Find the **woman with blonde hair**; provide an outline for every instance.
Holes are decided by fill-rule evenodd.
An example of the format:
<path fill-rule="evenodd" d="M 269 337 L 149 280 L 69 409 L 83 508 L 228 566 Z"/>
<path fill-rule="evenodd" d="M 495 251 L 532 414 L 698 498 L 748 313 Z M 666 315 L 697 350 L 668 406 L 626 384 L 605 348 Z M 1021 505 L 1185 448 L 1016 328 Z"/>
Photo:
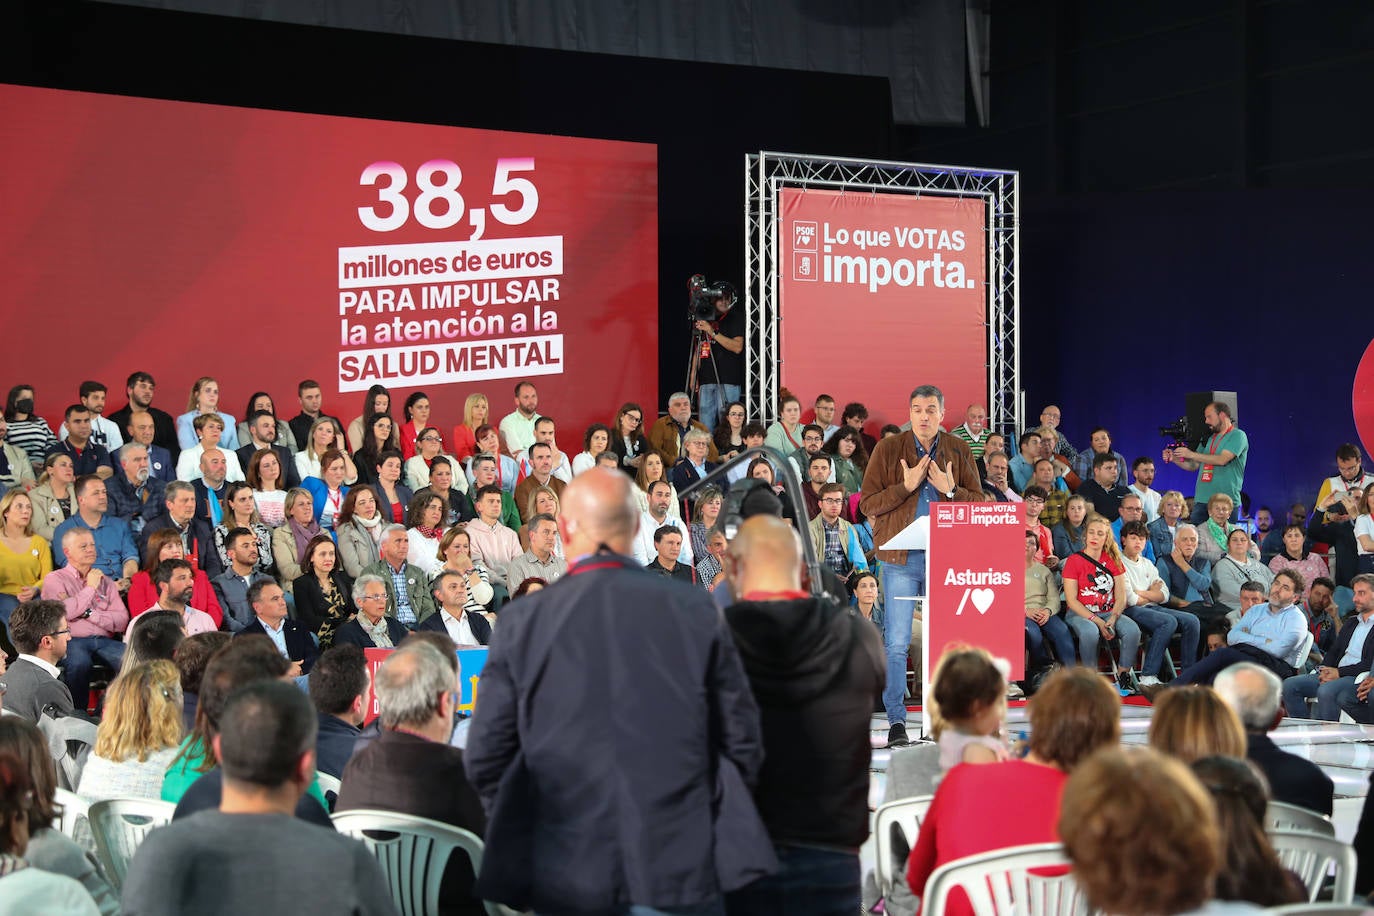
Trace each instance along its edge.
<path fill-rule="evenodd" d="M 465 401 L 463 413 L 463 422 L 453 428 L 453 457 L 461 463 L 466 461 L 478 452 L 476 431 L 488 422 L 489 404 L 487 397 L 480 393 L 473 393 L 468 395 Z"/>
<path fill-rule="evenodd" d="M 110 798 L 159 798 L 164 775 L 183 737 L 182 696 L 179 671 L 171 661 L 155 660 L 123 670 L 107 689 L 95 746 L 82 772 L 78 792 L 82 797 L 94 800 Z"/>
<path fill-rule="evenodd" d="M 1101 515 L 1090 513 L 1083 522 L 1083 548 L 1067 557 L 1063 565 L 1063 584 L 1067 622 L 1079 645 L 1080 663 L 1090 668 L 1096 669 L 1099 640 L 1108 641 L 1121 636 L 1120 664 L 1123 689 L 1127 690 L 1142 636 L 1138 624 L 1123 615 L 1127 601 L 1124 563 L 1112 533 L 1111 523 Z"/>
<path fill-rule="evenodd" d="M 1151 747 L 1189 764 L 1205 757 L 1218 755 L 1243 759 L 1246 755 L 1247 742 L 1243 726 L 1236 712 L 1211 688 L 1198 685 L 1188 685 L 1162 691 L 1155 702 L 1148 730 L 1148 740 Z"/>
<path fill-rule="evenodd" d="M 294 488 L 287 493 L 286 503 L 287 523 L 274 531 L 272 535 L 272 545 L 278 583 L 287 593 L 291 593 L 293 582 L 303 574 L 302 561 L 307 547 L 311 540 L 325 532 L 316 520 L 314 509 L 314 498 L 309 490 L 302 488 Z M 341 454 L 334 450 L 333 455 Z"/>
<path fill-rule="evenodd" d="M 74 462 L 65 452 L 58 451 L 50 454 L 43 460 L 43 468 L 36 485 L 29 493 L 33 506 L 33 525 L 35 533 L 50 541 L 57 527 L 76 512 L 74 483 L 75 479 Z"/>
<path fill-rule="evenodd" d="M 176 418 L 177 438 L 182 449 L 191 449 L 198 445 L 200 440 L 194 427 L 195 418 L 205 414 L 217 415 L 222 420 L 222 430 L 219 442 L 220 449 L 231 453 L 240 447 L 237 432 L 237 421 L 232 415 L 218 410 L 220 391 L 218 383 L 213 377 L 199 377 L 193 384 L 188 397 L 187 412 Z"/>
<path fill-rule="evenodd" d="M 34 509 L 32 501 L 23 489 L 14 489 L 6 492 L 0 499 L 0 636 L 11 613 L 18 604 L 38 597 L 42 581 L 53 569 L 52 549 L 48 540 L 36 534 L 33 527 Z"/>
<path fill-rule="evenodd" d="M 1156 558 L 1162 558 L 1172 553 L 1174 540 L 1179 526 L 1187 521 L 1183 518 L 1186 509 L 1186 501 L 1182 493 L 1176 490 L 1170 490 L 1163 493 L 1160 500 L 1159 517 L 1148 523 L 1149 539 Z"/>
<path fill-rule="evenodd" d="M 319 478 L 322 474 L 321 461 L 325 453 L 335 449 L 343 457 L 345 468 L 343 482 L 351 485 L 358 481 L 358 470 L 352 458 L 344 446 L 345 439 L 343 428 L 333 417 L 321 416 L 312 423 L 306 442 L 295 456 L 296 469 L 301 480 L 311 477 Z"/>

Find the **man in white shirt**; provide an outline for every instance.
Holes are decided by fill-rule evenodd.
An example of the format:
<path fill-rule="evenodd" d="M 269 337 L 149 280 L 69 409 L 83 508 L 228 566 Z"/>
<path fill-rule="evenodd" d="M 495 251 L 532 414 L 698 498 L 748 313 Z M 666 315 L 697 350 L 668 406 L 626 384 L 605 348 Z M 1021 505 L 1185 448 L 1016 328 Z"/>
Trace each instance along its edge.
<path fill-rule="evenodd" d="M 491 624 L 480 614 L 471 614 L 466 611 L 467 585 L 462 574 L 454 570 L 444 570 L 434 581 L 431 586 L 438 613 L 430 616 L 416 630 L 445 632 L 457 646 L 485 646 L 490 642 Z"/>
<path fill-rule="evenodd" d="M 1161 683 L 1158 676 L 1173 635 L 1176 631 L 1182 633 L 1182 658 L 1185 666 L 1196 660 L 1200 635 L 1200 622 L 1195 615 L 1165 607 L 1169 597 L 1168 585 L 1162 581 L 1155 563 L 1142 555 L 1148 543 L 1148 529 L 1142 520 L 1133 520 L 1123 524 L 1121 535 L 1127 604 L 1124 614 L 1138 624 L 1149 640 L 1141 670 L 1140 686 L 1149 686 Z"/>
<path fill-rule="evenodd" d="M 1131 470 L 1133 482 L 1129 488 L 1140 497 L 1144 513 L 1144 520 L 1147 525 L 1159 517 L 1159 506 L 1162 495 L 1151 488 L 1155 478 L 1156 470 L 1153 460 L 1145 455 L 1134 459 Z"/>
<path fill-rule="evenodd" d="M 1282 693 L 1287 714 L 1294 718 L 1313 718 L 1307 706 L 1308 698 L 1315 697 L 1317 701 L 1315 719 L 1337 722 L 1343 710 L 1358 722 L 1374 725 L 1374 709 L 1368 700 L 1374 681 L 1370 677 L 1371 666 L 1374 662 L 1374 641 L 1369 638 L 1374 626 L 1374 575 L 1362 574 L 1354 577 L 1351 584 L 1357 618 L 1349 619 L 1342 627 L 1335 643 L 1325 654 L 1316 673 L 1291 677 L 1284 680 Z"/>
<path fill-rule="evenodd" d="M 91 428 L 90 441 L 104 448 L 113 455 L 124 442 L 123 435 L 117 423 L 102 416 L 106 401 L 107 389 L 105 385 L 97 381 L 82 381 L 79 391 L 80 402 L 90 412 Z M 57 435 L 59 440 L 66 439 L 68 434 L 65 421 L 60 427 Z"/>
<path fill-rule="evenodd" d="M 255 582 L 249 589 L 248 598 L 255 615 L 254 620 L 235 636 L 265 635 L 272 641 L 280 654 L 290 662 L 288 676 L 299 679 L 308 674 L 320 652 L 309 630 L 289 618 L 283 591 L 275 580 Z"/>
<path fill-rule="evenodd" d="M 515 387 L 515 398 L 516 410 L 509 414 L 500 421 L 499 430 L 507 452 L 512 456 L 527 449 L 536 439 L 535 423 L 539 416 L 537 412 L 538 402 L 538 395 L 534 385 L 528 381 L 520 381 Z"/>
<path fill-rule="evenodd" d="M 649 510 L 641 514 L 639 529 L 633 540 L 633 557 L 642 566 L 646 566 L 659 555 L 654 540 L 654 533 L 663 525 L 671 525 L 683 531 L 683 542 L 679 562 L 691 567 L 694 563 L 690 541 L 686 527 L 680 519 L 669 515 L 669 507 L 672 501 L 672 488 L 667 482 L 659 480 L 650 485 L 648 497 Z"/>

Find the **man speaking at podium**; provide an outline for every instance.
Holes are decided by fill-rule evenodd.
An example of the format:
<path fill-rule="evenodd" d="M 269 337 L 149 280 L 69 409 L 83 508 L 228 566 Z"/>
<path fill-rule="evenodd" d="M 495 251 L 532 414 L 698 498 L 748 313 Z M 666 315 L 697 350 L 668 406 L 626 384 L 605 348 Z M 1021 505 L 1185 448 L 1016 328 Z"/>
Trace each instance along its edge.
<path fill-rule="evenodd" d="M 976 466 L 969 446 L 953 434 L 941 434 L 945 398 L 938 387 L 923 384 L 912 391 L 910 398 L 911 434 L 892 435 L 877 443 L 868 462 L 862 485 L 860 509 L 872 522 L 878 559 L 882 564 L 882 588 L 885 607 L 884 636 L 887 670 L 883 700 L 890 726 L 888 747 L 902 747 L 910 743 L 905 728 L 907 713 L 904 700 L 908 649 L 911 641 L 915 597 L 926 595 L 926 559 L 924 550 L 885 550 L 880 548 L 920 517 L 929 517 L 931 504 L 941 501 L 984 502 Z"/>

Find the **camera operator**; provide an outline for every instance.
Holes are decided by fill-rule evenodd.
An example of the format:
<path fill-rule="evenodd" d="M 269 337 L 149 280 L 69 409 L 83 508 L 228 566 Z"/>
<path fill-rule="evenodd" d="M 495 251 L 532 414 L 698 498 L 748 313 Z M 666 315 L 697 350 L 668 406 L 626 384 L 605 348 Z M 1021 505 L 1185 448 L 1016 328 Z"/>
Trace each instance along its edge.
<path fill-rule="evenodd" d="M 1236 519 L 1241 500 L 1240 496 L 1248 453 L 1248 437 L 1232 423 L 1230 407 L 1220 401 L 1208 404 L 1204 411 L 1204 423 L 1211 434 L 1204 444 L 1205 452 L 1198 452 L 1186 447 L 1165 448 L 1162 459 L 1190 471 L 1199 471 L 1195 492 L 1195 508 L 1191 520 L 1195 525 L 1207 520 L 1206 503 L 1214 493 L 1223 493 L 1230 497 L 1235 508 L 1231 518 Z"/>
<path fill-rule="evenodd" d="M 724 405 L 741 399 L 745 321 L 743 310 L 734 307 L 737 301 L 734 289 L 727 284 L 717 284 L 705 292 L 717 292 L 714 299 L 715 315 L 709 319 L 698 318 L 693 325 L 704 338 L 698 343 L 702 348 L 700 355 L 698 412 L 700 422 L 710 431 L 714 431 Z"/>

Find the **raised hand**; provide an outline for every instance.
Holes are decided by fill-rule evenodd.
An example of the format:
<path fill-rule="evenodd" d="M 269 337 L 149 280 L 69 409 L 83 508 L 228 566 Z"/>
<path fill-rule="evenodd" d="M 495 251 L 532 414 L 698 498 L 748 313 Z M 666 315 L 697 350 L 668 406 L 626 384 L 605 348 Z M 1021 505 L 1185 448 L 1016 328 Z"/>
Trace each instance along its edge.
<path fill-rule="evenodd" d="M 928 475 L 931 481 L 942 494 L 954 489 L 955 480 L 952 470 L 952 461 L 948 461 L 942 470 L 937 463 L 933 463 Z"/>
<path fill-rule="evenodd" d="M 930 456 L 928 455 L 919 460 L 914 467 L 909 467 L 903 458 L 900 462 L 903 478 L 903 484 L 908 492 L 914 492 L 922 483 L 925 479 L 931 463 Z"/>

